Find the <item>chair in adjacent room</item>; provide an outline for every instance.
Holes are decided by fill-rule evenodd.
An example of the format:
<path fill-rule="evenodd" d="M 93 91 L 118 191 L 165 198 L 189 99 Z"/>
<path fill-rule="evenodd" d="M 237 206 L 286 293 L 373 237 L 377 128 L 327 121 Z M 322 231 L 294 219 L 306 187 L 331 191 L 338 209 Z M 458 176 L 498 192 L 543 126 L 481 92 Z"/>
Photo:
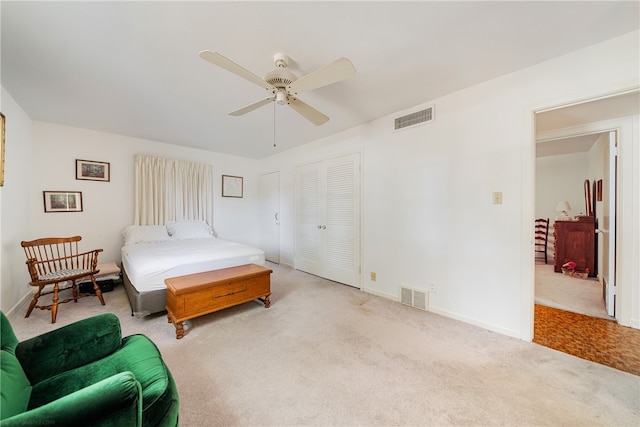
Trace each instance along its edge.
<path fill-rule="evenodd" d="M 27 259 L 26 263 L 31 277 L 30 285 L 38 288 L 28 308 L 25 318 L 29 317 L 35 307 L 45 310 L 51 310 L 52 323 L 56 323 L 58 305 L 71 301 L 77 302 L 78 298 L 82 296 L 87 296 L 93 294 L 80 294 L 76 284 L 77 280 L 87 277 L 92 281 L 96 296 L 102 305 L 105 305 L 101 290 L 96 281 L 94 275 L 101 271 L 97 268 L 99 252 L 103 249 L 97 249 L 86 252 L 79 252 L 79 241 L 83 238 L 79 236 L 60 238 L 44 238 L 31 241 L 21 241 Z M 72 297 L 59 301 L 60 286 L 71 282 Z M 53 294 L 51 305 L 38 305 L 38 301 L 41 295 Z M 48 286 L 53 289 L 44 291 Z"/>
<path fill-rule="evenodd" d="M 544 260 L 545 264 L 549 263 L 548 262 L 548 256 L 547 251 L 549 231 L 549 218 L 539 218 L 535 220 L 535 252 L 536 260 Z"/>

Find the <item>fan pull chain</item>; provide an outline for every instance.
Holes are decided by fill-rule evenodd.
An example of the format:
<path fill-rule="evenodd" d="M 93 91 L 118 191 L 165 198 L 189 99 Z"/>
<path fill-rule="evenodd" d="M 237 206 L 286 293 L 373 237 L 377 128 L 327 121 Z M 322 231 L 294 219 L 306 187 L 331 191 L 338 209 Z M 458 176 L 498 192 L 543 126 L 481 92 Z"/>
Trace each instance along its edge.
<path fill-rule="evenodd" d="M 276 147 L 276 104 L 277 103 L 273 102 L 273 147 Z"/>

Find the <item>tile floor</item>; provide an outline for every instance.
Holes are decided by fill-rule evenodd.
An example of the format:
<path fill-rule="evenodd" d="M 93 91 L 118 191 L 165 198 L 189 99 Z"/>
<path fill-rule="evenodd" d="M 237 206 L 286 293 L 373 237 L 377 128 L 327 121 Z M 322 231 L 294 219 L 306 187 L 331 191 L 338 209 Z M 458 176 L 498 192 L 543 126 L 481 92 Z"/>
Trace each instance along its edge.
<path fill-rule="evenodd" d="M 640 376 L 640 330 L 622 326 L 615 321 L 579 314 L 535 304 L 534 331 L 534 342 L 581 358 L 589 360 Z"/>

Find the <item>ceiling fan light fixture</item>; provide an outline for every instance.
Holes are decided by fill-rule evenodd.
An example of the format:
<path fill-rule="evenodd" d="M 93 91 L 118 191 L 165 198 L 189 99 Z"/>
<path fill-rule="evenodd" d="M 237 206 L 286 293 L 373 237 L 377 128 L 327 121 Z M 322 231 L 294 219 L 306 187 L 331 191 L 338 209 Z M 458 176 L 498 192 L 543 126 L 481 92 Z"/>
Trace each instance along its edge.
<path fill-rule="evenodd" d="M 296 75 L 286 68 L 279 68 L 270 72 L 265 75 L 264 80 L 268 83 L 277 88 L 283 88 L 289 85 L 297 79 Z"/>
<path fill-rule="evenodd" d="M 287 94 L 282 90 L 278 90 L 275 95 L 275 101 L 280 105 L 282 105 L 286 103 L 287 101 Z"/>

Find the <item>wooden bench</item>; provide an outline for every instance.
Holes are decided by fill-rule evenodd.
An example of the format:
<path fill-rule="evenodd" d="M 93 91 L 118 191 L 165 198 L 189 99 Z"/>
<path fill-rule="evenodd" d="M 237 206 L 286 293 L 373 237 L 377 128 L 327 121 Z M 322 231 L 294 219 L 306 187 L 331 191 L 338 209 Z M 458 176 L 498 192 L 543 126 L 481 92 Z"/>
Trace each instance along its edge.
<path fill-rule="evenodd" d="M 253 264 L 244 265 L 165 279 L 167 289 L 166 306 L 169 323 L 173 323 L 176 329 L 176 338 L 181 339 L 184 335 L 183 321 L 257 299 L 262 300 L 266 308 L 270 308 L 270 276 L 272 270 Z"/>
<path fill-rule="evenodd" d="M 92 282 L 94 291 L 100 302 L 104 307 L 105 303 L 100 289 L 94 277 L 100 272 L 97 267 L 98 261 L 98 255 L 104 249 L 96 249 L 80 253 L 79 246 L 82 236 L 74 236 L 72 237 L 63 237 L 43 238 L 30 241 L 22 241 L 21 245 L 24 250 L 27 260 L 26 262 L 30 277 L 30 285 L 38 288 L 35 293 L 24 318 L 29 317 L 34 308 L 51 310 L 51 323 L 56 323 L 58 305 L 64 303 L 72 301 L 77 302 L 80 297 L 89 295 L 79 293 L 77 283 L 80 279 L 87 278 Z M 72 297 L 59 301 L 60 284 L 71 283 Z M 51 305 L 38 305 L 39 296 L 53 293 Z M 52 285 L 53 289 L 49 291 L 43 291 L 48 285 Z"/>

